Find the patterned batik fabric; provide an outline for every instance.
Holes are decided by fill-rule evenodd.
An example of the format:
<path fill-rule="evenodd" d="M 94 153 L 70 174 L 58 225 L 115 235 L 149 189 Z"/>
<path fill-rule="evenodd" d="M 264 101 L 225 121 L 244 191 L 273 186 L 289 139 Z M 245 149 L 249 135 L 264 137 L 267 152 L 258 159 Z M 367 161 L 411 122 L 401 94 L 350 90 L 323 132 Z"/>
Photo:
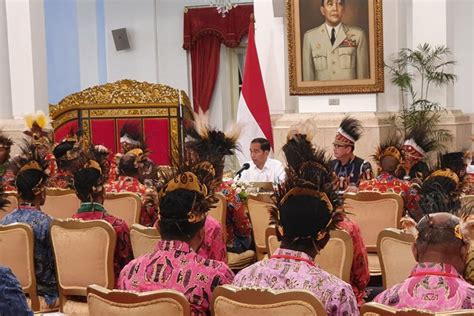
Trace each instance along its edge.
<path fill-rule="evenodd" d="M 153 225 L 157 221 L 158 214 L 155 206 L 147 204 L 144 198 L 145 194 L 148 188 L 143 184 L 136 178 L 127 176 L 119 176 L 116 181 L 111 182 L 106 185 L 106 192 L 111 193 L 124 192 L 128 192 L 135 193 L 141 197 L 142 201 L 142 205 L 140 217 L 140 224 L 149 227 Z"/>
<path fill-rule="evenodd" d="M 245 201 L 242 201 L 236 191 L 228 183 L 222 182 L 216 191 L 223 193 L 226 198 L 227 203 L 226 224 L 226 232 L 227 236 L 226 239 L 227 247 L 234 252 L 241 253 L 249 249 L 251 245 L 251 224 L 245 209 Z"/>
<path fill-rule="evenodd" d="M 0 266 L 0 315 L 33 315 L 33 313 L 26 302 L 26 298 L 19 282 L 14 275 L 10 269 L 6 267 Z"/>
<path fill-rule="evenodd" d="M 15 191 L 16 191 L 15 183 L 16 179 L 16 177 L 13 172 L 9 169 L 3 169 L 2 172 L 0 179 L 1 182 L 4 187 L 4 191 L 8 192 Z"/>
<path fill-rule="evenodd" d="M 470 309 L 474 308 L 474 287 L 463 279 L 453 266 L 447 264 L 427 262 L 417 264 L 412 271 L 408 279 L 379 294 L 374 301 L 385 305 L 392 306 L 399 309 L 404 308 L 413 308 L 435 312 L 463 309 Z"/>
<path fill-rule="evenodd" d="M 115 280 L 117 281 L 120 272 L 125 265 L 133 259 L 132 247 L 131 245 L 129 228 L 127 224 L 124 220 L 116 218 L 115 216 L 109 215 L 101 204 L 95 203 L 82 203 L 77 213 L 72 216 L 75 218 L 85 220 L 104 220 L 112 225 L 116 233 L 116 245 L 114 253 L 114 264 Z"/>
<path fill-rule="evenodd" d="M 350 282 L 359 306 L 364 303 L 365 291 L 370 279 L 370 273 L 368 263 L 368 256 L 366 247 L 361 234 L 360 227 L 355 222 L 344 216 L 344 220 L 338 224 L 338 228 L 348 232 L 353 242 L 353 258 L 350 276 Z"/>
<path fill-rule="evenodd" d="M 474 285 L 474 242 L 472 239 L 471 241 L 470 248 L 469 248 L 464 276 L 467 281 L 471 284 Z"/>
<path fill-rule="evenodd" d="M 214 288 L 220 285 L 231 283 L 234 276 L 232 272 L 225 263 L 204 258 L 195 253 L 187 243 L 180 241 L 161 240 L 158 243 L 154 252 L 144 255 L 130 262 L 121 272 L 118 285 L 119 289 L 143 292 L 164 289 L 172 289 L 182 293 L 187 298 L 191 305 L 192 315 L 203 315 L 210 314 L 210 302 Z"/>
<path fill-rule="evenodd" d="M 359 315 L 359 312 L 356 299 L 350 285 L 336 277 L 323 270 L 315 264 L 312 258 L 305 253 L 279 248 L 275 252 L 270 258 L 258 262 L 244 269 L 237 274 L 232 284 L 239 287 L 253 287 L 277 290 L 304 289 L 310 291 L 322 302 L 329 316 L 342 315 Z"/>
<path fill-rule="evenodd" d="M 204 226 L 205 234 L 203 241 L 197 252 L 201 256 L 206 259 L 210 259 L 225 262 L 227 262 L 227 256 L 226 247 L 223 238 L 223 233 L 222 228 L 219 222 L 211 216 L 207 216 L 206 221 Z"/>
<path fill-rule="evenodd" d="M 46 187 L 52 188 L 69 189 L 74 189 L 74 184 L 73 186 L 74 179 L 73 175 L 67 171 L 61 170 L 58 169 L 56 173 L 53 176 L 49 177 L 46 183 Z"/>
<path fill-rule="evenodd" d="M 55 305 L 58 295 L 54 259 L 50 237 L 50 225 L 52 221 L 52 218 L 46 214 L 32 207 L 21 206 L 21 207 L 6 215 L 0 223 L 2 225 L 6 225 L 16 223 L 25 223 L 31 226 L 33 231 L 35 240 L 34 251 L 35 270 L 38 295 L 43 296 L 46 302 L 50 306 Z"/>
<path fill-rule="evenodd" d="M 330 161 L 330 169 L 334 172 L 335 176 L 338 180 L 341 179 L 342 182 L 337 185 L 337 190 L 342 191 L 346 189 L 348 185 L 359 185 L 360 180 L 367 178 L 372 178 L 372 168 L 370 163 L 357 156 L 353 156 L 355 157 L 346 164 L 347 165 L 343 165 L 340 161 L 336 159 Z"/>

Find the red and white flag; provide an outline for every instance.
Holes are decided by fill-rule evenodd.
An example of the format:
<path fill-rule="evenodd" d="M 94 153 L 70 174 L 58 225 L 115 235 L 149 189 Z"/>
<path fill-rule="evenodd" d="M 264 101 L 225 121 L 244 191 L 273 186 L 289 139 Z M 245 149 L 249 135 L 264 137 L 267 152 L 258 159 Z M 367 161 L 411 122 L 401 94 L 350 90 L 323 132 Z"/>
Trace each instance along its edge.
<path fill-rule="evenodd" d="M 273 136 L 269 109 L 263 81 L 255 42 L 254 27 L 253 18 L 249 25 L 248 40 L 248 44 L 245 62 L 242 89 L 237 112 L 237 121 L 242 127 L 241 133 L 238 141 L 242 152 L 236 153 L 241 164 L 250 160 L 250 155 L 249 150 L 252 139 L 259 137 L 266 138 L 270 143 L 273 150 Z"/>

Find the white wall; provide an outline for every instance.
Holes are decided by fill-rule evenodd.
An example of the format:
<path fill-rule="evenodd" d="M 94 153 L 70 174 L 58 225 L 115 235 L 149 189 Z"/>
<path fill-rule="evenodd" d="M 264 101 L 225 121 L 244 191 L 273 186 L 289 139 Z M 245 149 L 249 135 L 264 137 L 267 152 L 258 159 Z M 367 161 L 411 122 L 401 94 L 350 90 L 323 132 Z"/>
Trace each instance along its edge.
<path fill-rule="evenodd" d="M 158 71 L 156 62 L 157 56 L 155 13 L 155 0 L 134 0 L 133 3 L 128 0 L 105 0 L 105 22 L 107 61 L 107 80 L 111 82 L 122 79 L 132 79 L 142 81 L 157 82 L 158 76 Z M 131 48 L 123 51 L 116 51 L 111 31 L 120 28 L 127 28 L 127 32 Z"/>

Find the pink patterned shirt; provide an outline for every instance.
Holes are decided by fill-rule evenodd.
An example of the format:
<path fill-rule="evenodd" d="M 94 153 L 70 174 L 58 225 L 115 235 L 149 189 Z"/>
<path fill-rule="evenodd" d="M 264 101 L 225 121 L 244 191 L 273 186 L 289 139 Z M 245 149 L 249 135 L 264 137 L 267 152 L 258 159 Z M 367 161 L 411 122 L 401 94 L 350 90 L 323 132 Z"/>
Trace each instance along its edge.
<path fill-rule="evenodd" d="M 201 246 L 198 250 L 197 253 L 201 256 L 206 259 L 210 259 L 220 261 L 227 263 L 227 257 L 226 246 L 223 239 L 223 233 L 222 228 L 219 222 L 211 216 L 207 216 L 206 221 L 204 227 L 205 232 L 205 236 Z"/>
<path fill-rule="evenodd" d="M 474 309 L 474 286 L 465 281 L 452 265 L 439 263 L 425 262 L 416 265 L 412 271 L 410 277 L 404 281 L 381 293 L 376 297 L 374 301 L 379 303 L 397 308 L 416 308 L 435 312 L 464 309 Z"/>
<path fill-rule="evenodd" d="M 192 315 L 202 315 L 209 314 L 210 302 L 214 288 L 220 285 L 231 283 L 234 276 L 232 272 L 225 263 L 213 260 L 203 258 L 194 252 L 187 243 L 180 241 L 161 240 L 157 244 L 155 251 L 133 260 L 121 271 L 118 284 L 118 289 L 142 292 L 164 289 L 173 289 L 182 293 L 186 296 L 191 305 Z"/>
<path fill-rule="evenodd" d="M 276 290 L 299 289 L 309 290 L 322 302 L 329 316 L 334 316 L 338 315 L 345 316 L 355 316 L 359 315 L 356 299 L 350 285 L 323 270 L 316 265 L 311 257 L 302 252 L 293 251 L 288 249 L 278 248 L 272 256 L 268 259 L 260 261 L 246 268 L 238 273 L 233 281 L 233 285 L 240 287 L 251 287 L 264 288 Z"/>

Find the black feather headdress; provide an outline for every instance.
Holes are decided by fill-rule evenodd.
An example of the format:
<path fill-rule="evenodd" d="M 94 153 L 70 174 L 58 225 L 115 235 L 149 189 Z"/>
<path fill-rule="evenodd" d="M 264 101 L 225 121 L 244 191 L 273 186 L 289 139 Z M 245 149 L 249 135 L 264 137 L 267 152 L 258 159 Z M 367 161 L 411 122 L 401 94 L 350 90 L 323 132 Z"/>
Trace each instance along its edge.
<path fill-rule="evenodd" d="M 334 144 L 344 146 L 352 146 L 358 141 L 362 134 L 363 130 L 362 123 L 358 120 L 350 116 L 346 116 L 341 122 L 335 137 Z"/>

